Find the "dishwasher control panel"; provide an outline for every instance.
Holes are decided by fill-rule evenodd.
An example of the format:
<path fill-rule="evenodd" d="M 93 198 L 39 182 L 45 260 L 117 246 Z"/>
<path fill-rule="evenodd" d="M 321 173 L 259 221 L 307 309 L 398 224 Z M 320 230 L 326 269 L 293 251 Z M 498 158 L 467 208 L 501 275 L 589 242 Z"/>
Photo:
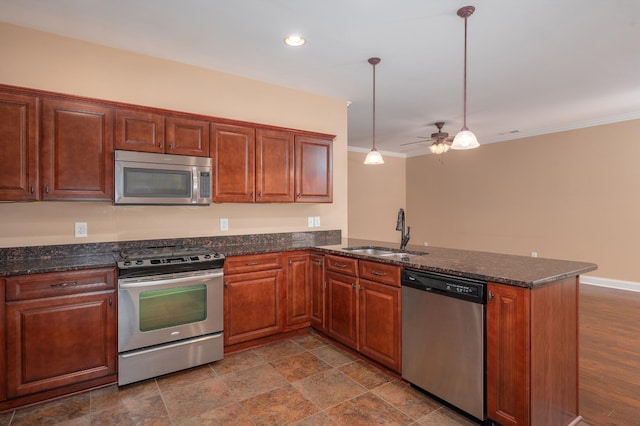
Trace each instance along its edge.
<path fill-rule="evenodd" d="M 406 269 L 402 271 L 401 281 L 402 285 L 425 291 L 441 294 L 451 297 L 455 297 L 473 302 L 482 304 L 486 303 L 485 293 L 486 283 L 482 281 L 464 278 Z"/>

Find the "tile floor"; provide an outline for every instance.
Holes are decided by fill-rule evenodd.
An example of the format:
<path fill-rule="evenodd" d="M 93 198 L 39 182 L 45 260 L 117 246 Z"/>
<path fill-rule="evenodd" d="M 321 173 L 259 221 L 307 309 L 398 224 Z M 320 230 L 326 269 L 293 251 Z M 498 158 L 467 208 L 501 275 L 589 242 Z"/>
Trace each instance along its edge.
<path fill-rule="evenodd" d="M 33 425 L 252 425 L 369 425 L 373 424 L 406 425 L 468 426 L 475 424 L 448 408 L 418 392 L 403 382 L 340 349 L 319 335 L 312 333 L 227 356 L 222 361 L 119 388 L 114 385 L 54 401 L 0 414 L 0 426 Z"/>

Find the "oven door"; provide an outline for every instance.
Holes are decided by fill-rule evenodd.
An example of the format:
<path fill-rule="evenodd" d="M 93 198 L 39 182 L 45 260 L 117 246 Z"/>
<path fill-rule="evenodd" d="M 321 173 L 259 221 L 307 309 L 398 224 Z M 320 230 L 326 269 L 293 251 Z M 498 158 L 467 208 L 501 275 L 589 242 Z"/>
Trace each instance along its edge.
<path fill-rule="evenodd" d="M 136 278 L 118 279 L 118 349 L 119 353 L 223 331 L 223 269 L 216 269 Z"/>

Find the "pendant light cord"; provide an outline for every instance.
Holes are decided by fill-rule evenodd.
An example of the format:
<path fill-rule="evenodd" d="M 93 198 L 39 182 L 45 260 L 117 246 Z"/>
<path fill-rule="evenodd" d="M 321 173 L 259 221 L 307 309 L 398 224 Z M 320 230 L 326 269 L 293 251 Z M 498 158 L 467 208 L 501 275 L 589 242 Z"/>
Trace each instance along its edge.
<path fill-rule="evenodd" d="M 373 140 L 373 150 L 376 150 L 375 144 L 376 124 L 376 66 L 377 62 L 373 61 L 372 63 L 373 67 L 373 117 L 372 121 L 373 125 L 372 124 Z"/>
<path fill-rule="evenodd" d="M 467 16 L 464 19 L 465 28 L 464 49 L 464 92 L 463 103 L 464 107 L 463 116 L 463 130 L 467 130 L 466 120 L 467 110 Z"/>

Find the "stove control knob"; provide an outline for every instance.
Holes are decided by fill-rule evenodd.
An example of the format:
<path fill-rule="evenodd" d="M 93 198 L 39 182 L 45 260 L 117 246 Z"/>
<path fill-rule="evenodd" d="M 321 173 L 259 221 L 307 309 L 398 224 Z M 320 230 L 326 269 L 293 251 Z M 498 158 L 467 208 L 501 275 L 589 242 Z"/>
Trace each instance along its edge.
<path fill-rule="evenodd" d="M 220 254 L 216 252 L 214 255 L 214 258 L 220 258 Z"/>
<path fill-rule="evenodd" d="M 125 266 L 129 266 L 131 265 L 131 261 L 124 261 L 123 264 Z"/>
<path fill-rule="evenodd" d="M 211 257 L 211 255 L 209 254 L 205 254 L 204 257 L 204 259 L 210 259 Z"/>
<path fill-rule="evenodd" d="M 136 265 L 142 265 L 143 263 L 143 261 L 141 260 L 137 260 L 136 263 Z"/>

